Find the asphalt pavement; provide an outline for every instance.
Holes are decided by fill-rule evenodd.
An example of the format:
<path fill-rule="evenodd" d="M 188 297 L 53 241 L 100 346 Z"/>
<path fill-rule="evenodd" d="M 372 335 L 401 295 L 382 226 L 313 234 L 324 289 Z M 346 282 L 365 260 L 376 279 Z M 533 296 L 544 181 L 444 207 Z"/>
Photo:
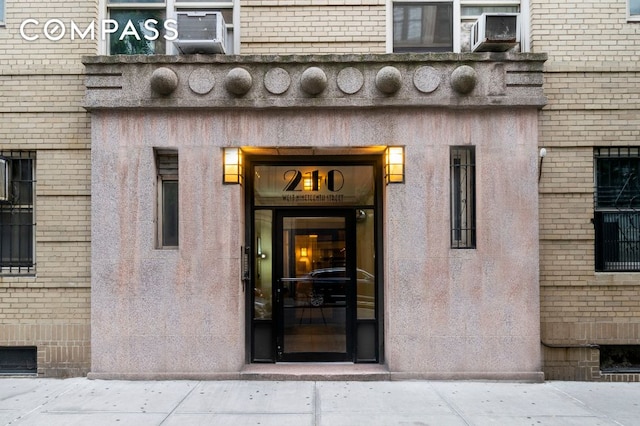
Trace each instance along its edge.
<path fill-rule="evenodd" d="M 433 425 L 437 426 L 470 425 L 640 425 L 640 383 L 566 382 L 549 381 L 542 383 L 455 381 L 253 381 L 146 381 L 92 380 L 84 378 L 50 379 L 5 377 L 0 379 L 0 425 L 36 425 L 40 426 L 161 425 L 165 426 L 206 425 L 240 426 L 247 425 L 276 426 L 333 425 Z"/>

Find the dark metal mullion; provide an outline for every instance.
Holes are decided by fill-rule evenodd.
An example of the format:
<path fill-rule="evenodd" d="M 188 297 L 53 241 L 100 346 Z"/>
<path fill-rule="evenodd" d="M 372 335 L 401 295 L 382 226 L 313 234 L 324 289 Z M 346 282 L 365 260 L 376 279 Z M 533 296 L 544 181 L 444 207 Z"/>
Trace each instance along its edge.
<path fill-rule="evenodd" d="M 476 248 L 476 188 L 475 177 L 476 173 L 475 168 L 475 150 L 471 150 L 469 154 L 470 154 L 470 193 L 471 195 L 469 203 L 468 209 L 470 216 L 469 226 L 471 234 L 470 239 L 470 247 Z"/>

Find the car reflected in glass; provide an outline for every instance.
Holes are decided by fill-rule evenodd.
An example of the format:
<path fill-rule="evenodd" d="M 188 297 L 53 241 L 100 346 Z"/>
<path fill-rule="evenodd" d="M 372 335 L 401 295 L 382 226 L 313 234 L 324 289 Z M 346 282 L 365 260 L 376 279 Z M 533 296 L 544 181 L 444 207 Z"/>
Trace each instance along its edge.
<path fill-rule="evenodd" d="M 313 270 L 308 274 L 300 278 L 300 282 L 311 282 L 311 305 L 318 306 L 334 304 L 342 305 L 346 303 L 346 285 L 349 281 L 349 277 L 346 276 L 346 271 L 344 267 L 332 267 Z M 361 269 L 357 269 L 357 290 L 359 305 L 362 298 L 369 298 L 372 302 L 374 298 L 374 289 L 375 277 L 370 273 Z"/>

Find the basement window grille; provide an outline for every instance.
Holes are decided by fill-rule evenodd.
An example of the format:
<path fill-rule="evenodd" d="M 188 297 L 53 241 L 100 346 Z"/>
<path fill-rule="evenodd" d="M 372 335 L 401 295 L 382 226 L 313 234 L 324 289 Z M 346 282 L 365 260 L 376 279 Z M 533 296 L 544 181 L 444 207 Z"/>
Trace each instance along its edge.
<path fill-rule="evenodd" d="M 27 347 L 0 347 L 0 375 L 10 375 L 37 374 L 37 348 L 34 346 L 29 346 Z"/>
<path fill-rule="evenodd" d="M 600 345 L 600 369 L 602 373 L 640 373 L 640 345 Z"/>

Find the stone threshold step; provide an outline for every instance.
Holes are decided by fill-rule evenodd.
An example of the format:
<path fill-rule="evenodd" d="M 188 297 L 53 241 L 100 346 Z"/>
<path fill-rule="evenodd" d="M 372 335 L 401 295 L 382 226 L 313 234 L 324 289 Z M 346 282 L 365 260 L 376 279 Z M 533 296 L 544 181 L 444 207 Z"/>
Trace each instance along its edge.
<path fill-rule="evenodd" d="M 275 364 L 251 364 L 246 366 L 240 373 L 240 378 L 244 380 L 289 380 L 312 381 L 385 381 L 390 380 L 390 374 L 386 366 L 377 364 L 330 363 L 279 363 Z"/>

